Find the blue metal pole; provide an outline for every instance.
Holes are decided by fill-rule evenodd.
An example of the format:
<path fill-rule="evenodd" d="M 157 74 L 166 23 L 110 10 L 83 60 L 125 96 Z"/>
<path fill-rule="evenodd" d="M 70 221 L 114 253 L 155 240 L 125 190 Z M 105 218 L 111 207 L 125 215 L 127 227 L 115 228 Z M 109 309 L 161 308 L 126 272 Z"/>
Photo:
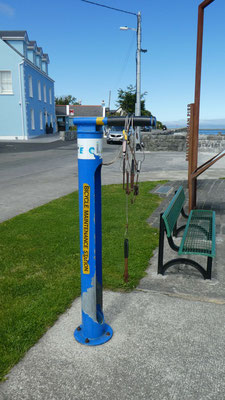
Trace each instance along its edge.
<path fill-rule="evenodd" d="M 79 209 L 80 231 L 80 254 L 81 278 L 82 325 L 78 326 L 74 333 L 75 339 L 80 343 L 91 346 L 103 344 L 109 340 L 113 334 L 113 330 L 104 320 L 102 304 L 102 239 L 101 216 L 101 177 L 102 157 L 103 125 L 111 125 L 123 126 L 125 122 L 125 117 L 111 118 L 74 118 L 74 123 L 77 127 L 78 149 L 78 168 L 79 190 Z M 134 126 L 154 125 L 156 120 L 155 117 L 139 117 L 133 118 Z"/>
<path fill-rule="evenodd" d="M 78 151 L 78 168 L 79 190 L 79 209 L 80 231 L 80 246 L 81 286 L 82 318 L 82 324 L 78 326 L 74 333 L 75 339 L 82 344 L 91 346 L 103 344 L 112 338 L 113 332 L 111 327 L 105 323 L 102 306 L 102 242 L 101 219 L 101 179 L 103 131 L 101 125 L 96 126 L 96 118 L 75 118 L 73 123 L 77 125 Z"/>

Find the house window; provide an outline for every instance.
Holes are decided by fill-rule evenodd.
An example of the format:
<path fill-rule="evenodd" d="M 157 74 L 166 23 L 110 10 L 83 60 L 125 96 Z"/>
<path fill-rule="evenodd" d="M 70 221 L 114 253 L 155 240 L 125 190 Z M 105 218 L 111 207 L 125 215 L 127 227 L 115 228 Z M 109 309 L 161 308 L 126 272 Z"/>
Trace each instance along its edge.
<path fill-rule="evenodd" d="M 28 80 L 29 78 L 29 96 L 32 97 L 33 97 L 33 89 L 32 80 L 32 76 L 29 76 Z"/>
<path fill-rule="evenodd" d="M 38 83 L 38 99 L 41 100 L 41 84 L 39 80 Z"/>
<path fill-rule="evenodd" d="M 50 115 L 50 122 L 53 128 L 53 117 L 51 113 Z"/>
<path fill-rule="evenodd" d="M 40 130 L 43 130 L 43 114 L 41 110 L 40 113 Z"/>
<path fill-rule="evenodd" d="M 39 56 L 37 56 L 36 60 L 36 64 L 39 69 L 40 67 L 40 65 L 41 61 Z"/>
<path fill-rule="evenodd" d="M 43 86 L 44 98 L 44 102 L 47 102 L 46 87 L 46 85 Z"/>
<path fill-rule="evenodd" d="M 49 101 L 51 105 L 52 103 L 52 91 L 50 87 L 49 89 Z"/>
<path fill-rule="evenodd" d="M 31 129 L 34 130 L 35 130 L 35 122 L 34 113 L 34 109 L 31 109 Z"/>
<path fill-rule="evenodd" d="M 47 111 L 45 111 L 45 125 L 48 124 L 48 118 Z"/>
<path fill-rule="evenodd" d="M 13 94 L 12 87 L 12 75 L 11 71 L 0 71 L 0 94 Z"/>

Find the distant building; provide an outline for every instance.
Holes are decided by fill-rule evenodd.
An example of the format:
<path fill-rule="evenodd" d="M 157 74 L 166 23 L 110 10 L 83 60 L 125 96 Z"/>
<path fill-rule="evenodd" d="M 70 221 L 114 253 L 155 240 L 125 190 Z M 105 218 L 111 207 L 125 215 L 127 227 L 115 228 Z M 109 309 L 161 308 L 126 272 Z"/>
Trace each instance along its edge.
<path fill-rule="evenodd" d="M 126 116 L 127 114 L 126 110 L 125 112 L 120 106 L 119 108 L 112 110 L 108 108 L 106 108 L 106 111 L 107 115 L 116 116 Z"/>
<path fill-rule="evenodd" d="M 41 47 L 38 47 L 36 41 L 30 41 L 26 31 L 0 31 L 0 139 L 10 140 L 17 139 L 24 140 L 47 133 L 55 132 L 56 126 L 54 96 L 54 82 L 48 75 L 48 69 L 49 59 L 48 54 L 44 53 Z"/>
<path fill-rule="evenodd" d="M 105 115 L 105 110 L 104 106 L 100 105 L 56 105 L 56 114 L 58 125 L 59 130 L 67 130 L 67 120 L 68 122 L 68 126 L 72 126 L 73 124 L 73 118 L 76 117 L 104 117 Z"/>

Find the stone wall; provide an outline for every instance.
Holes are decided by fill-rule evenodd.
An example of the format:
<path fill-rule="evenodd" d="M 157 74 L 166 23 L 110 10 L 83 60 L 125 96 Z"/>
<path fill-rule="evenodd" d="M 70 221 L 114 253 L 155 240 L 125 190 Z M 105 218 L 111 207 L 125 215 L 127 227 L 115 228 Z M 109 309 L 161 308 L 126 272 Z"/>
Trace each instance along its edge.
<path fill-rule="evenodd" d="M 186 145 L 186 133 L 180 132 L 175 133 L 171 131 L 165 133 L 165 131 L 157 131 L 159 132 L 146 133 L 142 133 L 141 136 L 141 140 L 144 144 L 144 149 L 147 151 L 185 151 Z"/>
<path fill-rule="evenodd" d="M 77 139 L 77 132 L 73 130 L 74 131 L 60 131 L 60 139 L 64 141 L 71 141 Z"/>
<path fill-rule="evenodd" d="M 200 135 L 199 138 L 199 151 L 204 152 L 215 152 L 213 153 L 219 152 L 225 149 L 225 135 L 219 134 L 217 135 Z"/>
<path fill-rule="evenodd" d="M 149 133 L 142 133 L 141 139 L 145 146 L 145 151 L 186 151 L 186 133 L 183 129 L 182 131 L 157 131 Z M 216 153 L 221 151 L 225 149 L 225 135 L 220 134 L 216 135 L 199 135 L 199 152 L 209 152 Z"/>

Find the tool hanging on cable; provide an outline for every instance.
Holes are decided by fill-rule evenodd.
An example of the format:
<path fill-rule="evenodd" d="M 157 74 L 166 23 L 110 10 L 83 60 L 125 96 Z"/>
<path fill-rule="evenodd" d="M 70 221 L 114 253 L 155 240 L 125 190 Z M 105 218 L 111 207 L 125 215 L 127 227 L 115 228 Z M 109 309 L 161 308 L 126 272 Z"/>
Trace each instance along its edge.
<path fill-rule="evenodd" d="M 137 196 L 139 193 L 139 184 L 138 179 L 139 181 L 139 176 L 141 168 L 141 165 L 143 161 L 141 163 L 140 159 L 138 162 L 137 171 L 136 180 L 136 184 L 134 186 L 134 196 Z"/>
<path fill-rule="evenodd" d="M 139 176 L 141 168 L 142 161 L 137 161 L 136 156 L 136 133 L 134 129 L 133 122 L 133 117 L 126 117 L 124 126 L 123 135 L 123 143 L 122 147 L 123 151 L 123 165 L 122 169 L 123 173 L 123 188 L 126 194 L 126 226 L 124 238 L 124 282 L 127 283 L 129 278 L 128 271 L 129 244 L 128 226 L 129 220 L 128 221 L 129 213 L 128 211 L 129 203 L 128 199 L 132 192 L 134 194 L 131 198 L 131 202 L 133 205 L 135 196 L 137 196 L 139 191 L 138 187 L 139 183 Z"/>
<path fill-rule="evenodd" d="M 133 191 L 134 187 L 134 168 L 135 170 L 134 162 L 134 158 L 132 158 L 131 165 L 131 183 L 130 188 L 131 186 L 131 191 Z"/>
<path fill-rule="evenodd" d="M 124 238 L 124 282 L 128 284 L 128 277 L 129 279 L 128 270 L 128 263 L 129 249 L 128 228 L 128 197 L 130 193 L 130 189 L 132 186 L 129 188 L 129 184 L 130 184 L 129 180 L 130 174 L 131 176 L 129 169 L 129 146 L 130 144 L 129 135 L 131 119 L 127 118 L 125 119 L 125 123 L 123 133 L 123 189 L 126 189 L 126 226 Z M 133 180 L 133 174 L 132 176 L 131 180 L 132 178 Z M 125 188 L 125 184 L 126 182 L 126 186 Z"/>
<path fill-rule="evenodd" d="M 126 226 L 124 238 L 124 282 L 127 283 L 129 278 L 128 269 L 129 246 L 128 223 L 128 218 L 129 196 L 133 205 L 135 198 L 139 192 L 139 176 L 141 168 L 142 161 L 137 161 L 136 156 L 136 129 L 134 129 L 134 116 L 129 117 L 127 116 L 124 121 L 123 139 L 122 147 L 113 161 L 107 163 L 103 163 L 103 165 L 109 165 L 116 161 L 117 158 L 120 157 L 122 151 L 122 163 L 123 185 L 123 190 L 125 190 L 126 196 Z"/>
<path fill-rule="evenodd" d="M 126 238 L 124 241 L 124 257 L 125 261 L 124 276 L 124 280 L 127 284 L 129 276 L 128 273 L 128 265 L 129 249 L 129 240 Z"/>
<path fill-rule="evenodd" d="M 153 126 L 157 123 L 155 117 L 129 116 L 125 117 L 120 117 L 76 118 L 74 120 L 75 126 L 80 124 L 85 126 L 88 132 L 92 124 L 96 124 L 96 132 L 98 132 L 100 126 L 104 125 L 120 127 L 124 124 L 123 137 L 123 145 L 112 161 L 101 163 L 104 165 L 112 165 L 117 159 L 122 157 L 123 188 L 126 194 L 126 228 L 124 238 L 124 251 L 125 263 L 124 278 L 125 282 L 128 282 L 128 260 L 129 250 L 128 223 L 128 213 L 129 197 L 132 204 L 139 192 L 139 176 L 143 160 L 141 161 L 136 159 L 136 137 L 137 133 L 136 128 L 143 126 Z M 80 150 L 80 158 L 90 157 L 89 153 L 95 155 L 95 153 L 90 153 L 90 148 L 85 149 L 83 142 L 81 143 Z M 99 157 L 98 142 L 96 142 L 96 157 Z M 94 146 L 91 149 L 95 151 Z"/>
<path fill-rule="evenodd" d="M 125 177 L 126 167 L 125 169 L 126 161 L 126 153 L 127 141 L 125 140 L 123 140 L 123 148 L 122 146 L 123 152 L 123 189 L 125 189 Z"/>
<path fill-rule="evenodd" d="M 144 160 L 144 156 L 142 162 L 141 160 L 137 160 L 136 155 L 136 133 L 133 126 L 133 117 L 126 117 L 125 124 L 123 132 L 123 147 L 122 145 L 123 151 L 123 189 L 125 189 L 127 194 L 133 193 L 133 197 L 131 199 L 131 203 L 133 203 L 135 198 L 139 192 L 139 176 L 142 164 Z"/>

